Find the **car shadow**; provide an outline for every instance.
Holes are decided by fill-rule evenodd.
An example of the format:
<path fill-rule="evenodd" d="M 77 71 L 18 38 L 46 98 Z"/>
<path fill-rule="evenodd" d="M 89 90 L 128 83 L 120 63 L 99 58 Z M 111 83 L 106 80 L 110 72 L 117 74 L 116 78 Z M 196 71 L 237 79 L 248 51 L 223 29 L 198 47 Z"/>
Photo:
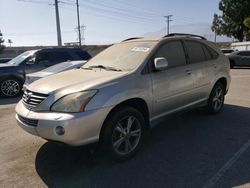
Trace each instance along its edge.
<path fill-rule="evenodd" d="M 17 96 L 19 97 L 11 98 L 6 98 L 0 97 L 0 105 L 5 105 L 14 104 L 18 102 L 20 99 L 21 101 L 22 96 Z"/>
<path fill-rule="evenodd" d="M 41 146 L 36 156 L 35 164 L 37 173 L 48 187 L 151 187 L 202 187 L 233 155 L 249 138 L 250 132 L 250 109 L 245 107 L 230 105 L 225 105 L 223 111 L 217 115 L 208 115 L 204 109 L 193 110 L 185 113 L 173 115 L 160 122 L 158 126 L 152 129 L 147 135 L 142 148 L 132 159 L 124 162 L 115 162 L 109 158 L 97 149 L 92 152 L 95 147 L 91 146 L 79 147 L 71 147 L 48 142 Z M 238 179 L 234 178 L 226 181 L 225 187 L 231 187 L 244 184 L 250 182 L 250 178 L 246 175 Z M 250 170 L 246 174 L 250 174 Z"/>

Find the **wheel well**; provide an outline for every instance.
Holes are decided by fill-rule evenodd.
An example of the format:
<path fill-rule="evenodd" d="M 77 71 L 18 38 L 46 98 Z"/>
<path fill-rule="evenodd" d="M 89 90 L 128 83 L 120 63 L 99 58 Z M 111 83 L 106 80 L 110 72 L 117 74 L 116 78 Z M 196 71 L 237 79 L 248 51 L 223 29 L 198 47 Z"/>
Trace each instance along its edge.
<path fill-rule="evenodd" d="M 226 93 L 227 83 L 227 79 L 224 77 L 220 78 L 216 83 L 221 83 L 224 87 Z"/>
<path fill-rule="evenodd" d="M 146 103 L 143 99 L 139 98 L 132 98 L 134 99 L 129 99 L 120 103 L 117 105 L 110 111 L 103 124 L 104 125 L 107 120 L 111 117 L 113 113 L 123 107 L 127 106 L 132 107 L 136 109 L 140 112 L 141 112 L 145 120 L 147 128 L 149 125 L 149 111 L 148 107 Z M 100 134 L 100 138 L 102 137 L 102 133 L 103 133 L 104 126 L 102 126 Z"/>
<path fill-rule="evenodd" d="M 106 119 L 113 113 L 118 109 L 123 107 L 126 106 L 132 107 L 136 109 L 140 112 L 141 112 L 147 124 L 148 124 L 149 120 L 149 112 L 148 107 L 146 103 L 143 99 L 139 98 L 132 98 L 134 99 L 129 99 L 120 103 L 114 107 L 108 115 Z"/>
<path fill-rule="evenodd" d="M 24 83 L 24 79 L 18 76 L 14 75 L 7 75 L 9 76 L 4 76 L 0 78 L 0 81 L 7 79 L 15 79 L 18 80 L 22 85 Z"/>

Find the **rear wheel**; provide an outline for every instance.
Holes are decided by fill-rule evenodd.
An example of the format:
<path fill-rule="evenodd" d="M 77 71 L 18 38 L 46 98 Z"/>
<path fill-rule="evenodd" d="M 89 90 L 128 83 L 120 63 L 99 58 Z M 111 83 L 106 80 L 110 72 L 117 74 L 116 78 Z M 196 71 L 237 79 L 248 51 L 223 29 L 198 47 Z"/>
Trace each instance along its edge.
<path fill-rule="evenodd" d="M 142 114 L 137 110 L 131 107 L 123 107 L 125 108 L 118 109 L 118 111 L 112 114 L 112 115 L 105 123 L 101 141 L 104 149 L 108 150 L 112 157 L 119 160 L 125 160 L 133 156 L 138 150 L 141 145 L 142 141 L 144 137 L 145 127 L 145 121 Z"/>
<path fill-rule="evenodd" d="M 208 102 L 208 110 L 211 114 L 215 114 L 220 112 L 223 107 L 224 103 L 225 89 L 222 83 L 218 82 L 219 83 L 216 83 L 210 95 Z"/>
<path fill-rule="evenodd" d="M 22 85 L 20 81 L 18 79 L 14 78 L 6 78 L 0 81 L 0 95 L 6 97 L 15 97 L 19 95 L 21 93 L 22 89 Z"/>

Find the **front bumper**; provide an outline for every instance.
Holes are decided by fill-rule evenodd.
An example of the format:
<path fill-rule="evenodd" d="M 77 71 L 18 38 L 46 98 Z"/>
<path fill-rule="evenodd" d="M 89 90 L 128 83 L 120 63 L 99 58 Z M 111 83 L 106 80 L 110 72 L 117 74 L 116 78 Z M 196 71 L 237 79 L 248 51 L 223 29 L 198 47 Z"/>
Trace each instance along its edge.
<path fill-rule="evenodd" d="M 67 113 L 45 112 L 36 112 L 28 110 L 23 104 L 21 100 L 16 107 L 16 118 L 18 125 L 22 128 L 27 132 L 34 135 L 39 136 L 45 139 L 55 141 L 62 142 L 66 144 L 76 146 L 83 145 L 96 142 L 99 140 L 100 131 L 104 121 L 111 109 L 111 107 L 94 110 L 78 113 Z M 63 135 L 58 135 L 56 132 L 56 127 L 60 126 L 64 128 L 65 132 Z"/>

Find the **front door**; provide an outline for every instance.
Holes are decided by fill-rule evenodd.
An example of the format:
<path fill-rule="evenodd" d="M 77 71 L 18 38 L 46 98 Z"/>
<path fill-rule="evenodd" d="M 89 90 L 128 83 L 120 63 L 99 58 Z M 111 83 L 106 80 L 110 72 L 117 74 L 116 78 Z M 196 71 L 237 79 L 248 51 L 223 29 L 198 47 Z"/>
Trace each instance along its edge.
<path fill-rule="evenodd" d="M 154 98 L 153 105 L 153 119 L 161 116 L 183 107 L 189 104 L 194 100 L 192 95 L 194 87 L 194 81 L 192 77 L 192 70 L 190 69 L 190 65 L 186 63 L 186 58 L 183 47 L 182 42 L 178 40 L 174 40 L 166 43 L 160 46 L 156 52 L 153 59 L 159 57 L 165 57 L 169 63 L 168 68 L 164 71 L 154 71 L 151 73 L 153 88 L 153 94 Z"/>

